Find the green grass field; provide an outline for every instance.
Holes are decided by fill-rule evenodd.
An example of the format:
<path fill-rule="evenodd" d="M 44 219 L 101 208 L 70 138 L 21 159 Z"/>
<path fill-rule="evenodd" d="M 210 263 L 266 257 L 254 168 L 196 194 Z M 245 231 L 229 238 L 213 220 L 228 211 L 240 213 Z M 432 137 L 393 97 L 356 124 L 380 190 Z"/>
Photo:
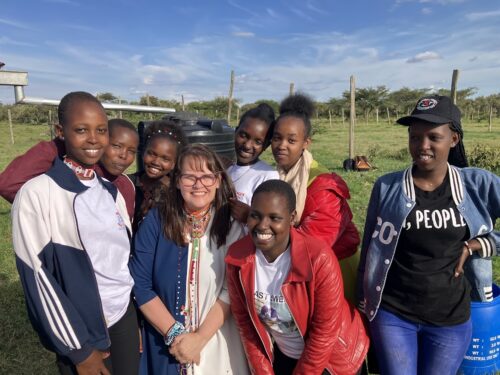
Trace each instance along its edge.
<path fill-rule="evenodd" d="M 342 162 L 348 156 L 348 127 L 335 121 L 331 127 L 328 121 L 316 121 L 313 125 L 315 129 L 312 147 L 312 152 L 316 160 L 343 177 L 349 185 L 352 197 L 350 202 L 356 225 L 362 231 L 366 208 L 373 183 L 380 175 L 406 167 L 410 160 L 407 151 L 407 131 L 405 127 L 383 123 L 359 124 L 355 131 L 355 155 L 367 155 L 376 169 L 369 172 L 346 172 L 342 170 Z M 0 374 L 55 374 L 56 370 L 53 362 L 53 356 L 42 348 L 28 320 L 23 296 L 15 266 L 11 240 L 10 204 L 0 198 Z M 0 123 L 0 171 L 15 157 L 21 154 L 38 141 L 51 139 L 48 126 L 14 125 L 15 145 L 11 144 L 9 129 L 7 123 Z M 500 123 L 495 123 L 492 132 L 488 132 L 486 124 L 466 124 L 464 125 L 466 150 L 476 144 L 487 145 L 498 148 L 500 137 Z M 500 282 L 500 262 L 495 262 L 495 278 Z M 269 161 L 271 157 L 268 149 L 264 158 Z"/>

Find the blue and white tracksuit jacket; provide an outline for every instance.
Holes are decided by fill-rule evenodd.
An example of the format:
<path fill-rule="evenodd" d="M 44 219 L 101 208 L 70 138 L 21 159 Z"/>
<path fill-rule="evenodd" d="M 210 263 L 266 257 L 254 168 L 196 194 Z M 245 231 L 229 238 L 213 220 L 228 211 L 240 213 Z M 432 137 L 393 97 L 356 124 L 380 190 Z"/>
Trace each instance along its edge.
<path fill-rule="evenodd" d="M 373 188 L 367 212 L 357 283 L 357 296 L 359 307 L 366 315 L 370 321 L 374 318 L 380 305 L 388 272 L 393 260 L 400 234 L 406 219 L 416 203 L 411 167 L 405 170 L 385 175 L 377 180 Z M 500 254 L 500 232 L 494 230 L 495 222 L 500 215 L 500 179 L 497 175 L 481 169 L 473 168 L 459 168 L 449 165 L 449 176 L 453 199 L 469 228 L 471 239 L 478 239 L 482 247 L 480 254 L 484 257 Z M 477 291 L 483 299 L 491 298 L 492 293 L 491 288 L 492 279 L 491 260 L 479 258 L 475 255 L 467 261 L 470 272 L 474 273 Z"/>
<path fill-rule="evenodd" d="M 76 364 L 87 358 L 93 349 L 102 350 L 109 348 L 110 342 L 106 322 L 104 317 L 96 279 L 90 259 L 81 241 L 74 206 L 77 195 L 87 189 L 61 160 L 56 159 L 53 166 L 46 174 L 33 178 L 22 187 L 16 196 L 12 209 L 13 244 L 16 257 L 16 263 L 24 291 L 29 317 L 43 344 L 47 349 L 68 358 Z M 127 226 L 130 234 L 130 224 L 124 199 L 113 184 L 98 177 L 114 199 L 118 210 Z"/>

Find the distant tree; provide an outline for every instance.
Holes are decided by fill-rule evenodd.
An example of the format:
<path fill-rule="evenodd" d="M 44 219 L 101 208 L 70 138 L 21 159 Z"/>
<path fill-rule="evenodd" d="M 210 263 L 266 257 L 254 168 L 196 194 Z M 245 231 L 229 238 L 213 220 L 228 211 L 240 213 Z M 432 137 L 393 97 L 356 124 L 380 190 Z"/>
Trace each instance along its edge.
<path fill-rule="evenodd" d="M 103 93 L 99 93 L 95 96 L 102 102 L 106 102 L 110 103 L 115 102 L 118 98 L 113 94 L 109 92 L 105 92 Z"/>
<path fill-rule="evenodd" d="M 341 116 L 342 110 L 343 108 L 344 110 L 348 108 L 348 101 L 349 100 L 344 97 L 342 98 L 331 98 L 325 103 L 329 106 L 328 107 L 332 112 L 334 114 L 338 116 Z"/>
<path fill-rule="evenodd" d="M 387 100 L 388 108 L 393 110 L 393 111 L 397 118 L 398 116 L 409 114 L 412 109 L 415 105 L 419 98 L 425 95 L 429 91 L 426 89 L 413 89 L 406 87 L 404 87 L 396 91 L 390 93 Z"/>

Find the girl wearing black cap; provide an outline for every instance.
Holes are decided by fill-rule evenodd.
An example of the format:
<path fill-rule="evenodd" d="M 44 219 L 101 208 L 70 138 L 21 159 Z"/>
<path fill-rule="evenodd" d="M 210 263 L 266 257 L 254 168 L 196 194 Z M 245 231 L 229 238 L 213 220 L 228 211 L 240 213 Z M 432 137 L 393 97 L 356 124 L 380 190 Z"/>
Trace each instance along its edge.
<path fill-rule="evenodd" d="M 470 284 L 463 275 L 463 266 L 469 256 L 485 258 L 500 252 L 500 233 L 494 230 L 495 221 L 500 215 L 500 177 L 478 168 L 468 168 L 462 141 L 463 134 L 460 121 L 460 112 L 448 97 L 429 96 L 419 100 L 411 115 L 397 120 L 400 124 L 409 126 L 409 150 L 414 162 L 408 169 L 382 176 L 374 185 L 367 213 L 358 279 L 358 303 L 370 321 L 370 331 L 382 374 L 455 374 L 468 347 L 471 336 L 470 305 Z M 491 296 L 491 264 L 477 258 L 474 271 L 479 278 L 488 280 L 490 290 L 481 289 L 484 299 Z"/>

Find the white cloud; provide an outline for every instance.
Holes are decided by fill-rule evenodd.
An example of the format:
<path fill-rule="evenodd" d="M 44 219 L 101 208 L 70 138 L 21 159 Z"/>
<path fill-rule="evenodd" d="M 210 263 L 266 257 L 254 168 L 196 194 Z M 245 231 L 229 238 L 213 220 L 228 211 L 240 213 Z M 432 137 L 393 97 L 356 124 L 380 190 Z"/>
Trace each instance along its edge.
<path fill-rule="evenodd" d="M 425 8 L 422 8 L 421 13 L 425 15 L 428 15 L 432 13 L 432 9 L 427 7 L 423 7 Z"/>
<path fill-rule="evenodd" d="M 60 26 L 62 26 L 71 29 L 83 32 L 90 32 L 97 31 L 93 28 L 88 26 L 76 24 L 64 24 Z"/>
<path fill-rule="evenodd" d="M 330 13 L 320 8 L 319 7 L 315 2 L 311 0 L 307 0 L 305 6 L 306 4 L 307 9 L 311 10 L 321 15 L 327 15 Z"/>
<path fill-rule="evenodd" d="M 468 0 L 420 0 L 421 3 L 434 3 L 434 2 L 442 5 L 455 4 L 463 3 Z"/>
<path fill-rule="evenodd" d="M 233 0 L 228 0 L 228 4 L 235 8 L 248 14 L 255 17 L 259 17 L 257 13 L 242 5 Z"/>
<path fill-rule="evenodd" d="M 0 24 L 5 24 L 3 25 L 11 26 L 17 28 L 28 30 L 33 30 L 31 27 L 24 23 L 12 20 L 1 18 L 0 19 Z"/>
<path fill-rule="evenodd" d="M 305 20 L 312 22 L 314 21 L 314 19 L 306 13 L 300 9 L 293 7 L 292 8 L 291 6 L 290 11 L 299 17 Z"/>
<path fill-rule="evenodd" d="M 494 11 L 484 12 L 480 12 L 470 13 L 466 15 L 466 19 L 470 21 L 476 21 L 485 19 L 489 18 L 500 17 L 500 10 L 496 10 Z"/>
<path fill-rule="evenodd" d="M 412 3 L 428 4 L 432 3 L 433 4 L 437 4 L 445 6 L 446 5 L 463 3 L 464 2 L 468 0 L 396 0 L 394 4 L 396 7 L 402 4 L 407 3 L 414 2 Z"/>
<path fill-rule="evenodd" d="M 277 18 L 277 14 L 276 13 L 273 9 L 269 8 L 266 8 L 266 10 L 267 14 L 274 18 Z"/>
<path fill-rule="evenodd" d="M 35 45 L 33 44 L 11 39 L 11 38 L 4 36 L 0 36 L 0 44 L 8 44 L 12 45 L 21 46 L 33 47 Z"/>
<path fill-rule="evenodd" d="M 68 5 L 76 6 L 80 6 L 80 3 L 77 2 L 72 0 L 44 0 L 44 2 L 48 3 L 52 3 Z"/>
<path fill-rule="evenodd" d="M 426 52 L 416 54 L 416 55 L 411 58 L 407 60 L 407 63 L 417 63 L 426 61 L 431 60 L 437 60 L 441 59 L 441 57 L 438 53 L 430 51 L 424 51 Z"/>
<path fill-rule="evenodd" d="M 251 32 L 241 31 L 236 31 L 232 33 L 233 36 L 245 38 L 250 38 L 255 36 L 255 33 Z"/>

